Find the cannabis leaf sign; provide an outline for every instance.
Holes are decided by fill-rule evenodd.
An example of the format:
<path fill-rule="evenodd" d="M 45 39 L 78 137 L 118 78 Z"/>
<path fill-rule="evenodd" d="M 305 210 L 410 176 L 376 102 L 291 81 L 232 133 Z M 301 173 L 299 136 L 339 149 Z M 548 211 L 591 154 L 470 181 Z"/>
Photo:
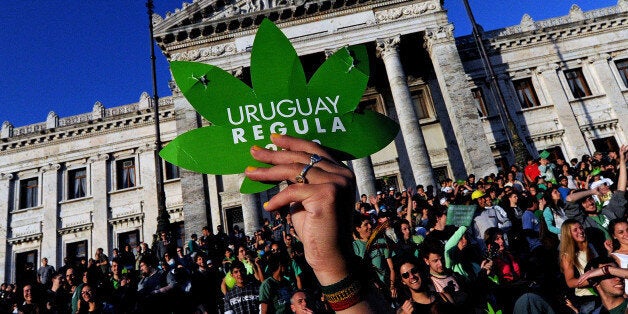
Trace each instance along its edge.
<path fill-rule="evenodd" d="M 285 35 L 270 20 L 264 20 L 256 35 L 251 54 L 251 80 L 253 88 L 218 67 L 202 63 L 173 61 L 170 65 L 175 80 L 181 91 L 190 103 L 212 125 L 189 131 L 178 136 L 160 152 L 161 157 L 173 164 L 196 172 L 220 175 L 242 173 L 246 166 L 265 167 L 270 166 L 254 160 L 248 150 L 254 145 L 270 148 L 274 148 L 270 140 L 271 133 L 279 133 L 316 141 L 336 152 L 345 160 L 365 157 L 378 151 L 390 143 L 398 132 L 398 125 L 387 117 L 371 111 L 354 112 L 366 88 L 369 73 L 368 56 L 363 46 L 346 47 L 339 50 L 326 60 L 307 83 L 301 63 L 293 47 Z M 245 179 L 240 189 L 241 193 L 257 193 L 273 187 L 276 183 L 262 183 Z"/>

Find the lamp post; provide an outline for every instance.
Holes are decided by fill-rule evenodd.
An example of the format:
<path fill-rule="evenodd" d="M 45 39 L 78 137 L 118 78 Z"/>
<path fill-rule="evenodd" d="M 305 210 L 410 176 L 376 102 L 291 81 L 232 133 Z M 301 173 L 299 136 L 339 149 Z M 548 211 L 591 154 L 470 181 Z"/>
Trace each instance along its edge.
<path fill-rule="evenodd" d="M 170 221 L 169 220 L 170 216 L 167 211 L 165 199 L 164 180 L 163 171 L 162 167 L 163 163 L 159 153 L 162 149 L 162 145 L 160 135 L 159 98 L 157 90 L 156 68 L 155 59 L 156 61 L 153 37 L 153 22 L 152 18 L 154 5 L 152 0 L 147 0 L 146 6 L 149 19 L 150 45 L 150 53 L 152 76 L 153 98 L 153 103 L 154 107 L 153 116 L 155 128 L 155 166 L 158 210 L 157 221 L 157 233 L 166 232 L 168 229 Z"/>
<path fill-rule="evenodd" d="M 518 134 L 517 129 L 507 107 L 506 101 L 500 88 L 489 57 L 484 46 L 482 35 L 478 28 L 469 4 L 467 0 L 463 0 L 467 14 L 472 24 L 473 35 L 480 54 L 480 56 L 488 72 L 491 85 L 491 90 L 495 93 L 499 104 L 498 108 L 500 112 L 500 119 L 505 131 L 509 146 L 509 149 L 514 159 L 515 163 L 521 166 L 525 166 L 527 157 L 531 155 L 526 145 Z M 506 123 L 504 123 L 504 115 L 506 118 Z"/>

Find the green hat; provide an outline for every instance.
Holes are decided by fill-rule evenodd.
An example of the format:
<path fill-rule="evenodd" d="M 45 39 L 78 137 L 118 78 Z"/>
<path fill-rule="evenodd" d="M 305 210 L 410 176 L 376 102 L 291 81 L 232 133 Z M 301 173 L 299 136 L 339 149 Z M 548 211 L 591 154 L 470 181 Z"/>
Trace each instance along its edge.
<path fill-rule="evenodd" d="M 539 158 L 546 159 L 550 156 L 550 154 L 547 150 L 543 150 L 540 154 L 539 156 L 541 157 Z"/>

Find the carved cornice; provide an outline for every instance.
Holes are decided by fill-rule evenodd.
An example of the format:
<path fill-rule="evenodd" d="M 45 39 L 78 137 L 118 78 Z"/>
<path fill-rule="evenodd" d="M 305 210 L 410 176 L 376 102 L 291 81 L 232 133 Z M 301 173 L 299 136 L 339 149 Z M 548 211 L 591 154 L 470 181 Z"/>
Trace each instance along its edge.
<path fill-rule="evenodd" d="M 587 60 L 591 63 L 600 62 L 605 62 L 610 59 L 611 59 L 611 55 L 607 53 L 600 53 L 593 56 L 589 56 Z"/>
<path fill-rule="evenodd" d="M 558 64 L 554 63 L 548 63 L 537 67 L 536 70 L 538 74 L 542 74 L 545 72 L 556 72 L 560 67 Z"/>
<path fill-rule="evenodd" d="M 170 59 L 173 61 L 206 61 L 216 57 L 232 55 L 238 52 L 234 43 L 230 42 L 223 44 L 218 44 L 210 47 L 197 49 L 179 53 L 173 53 Z"/>
<path fill-rule="evenodd" d="M 84 224 L 76 225 L 72 226 L 58 229 L 57 231 L 59 235 L 64 235 L 76 233 L 83 231 L 92 230 L 93 228 L 93 223 L 88 223 Z"/>
<path fill-rule="evenodd" d="M 142 223 L 144 219 L 144 213 L 139 213 L 135 214 L 124 216 L 109 219 L 108 221 L 110 225 L 115 226 L 123 223 L 134 222 Z"/>
<path fill-rule="evenodd" d="M 430 1 L 428 2 L 417 3 L 410 5 L 380 10 L 376 12 L 375 17 L 378 22 L 384 22 L 416 17 L 427 13 L 428 14 L 443 10 L 441 6 L 440 7 L 440 2 L 434 1 Z"/>
<path fill-rule="evenodd" d="M 154 143 L 146 143 L 146 144 L 139 147 L 138 146 L 137 152 L 141 154 L 142 153 L 148 152 L 152 152 L 156 150 L 157 149 L 157 145 Z"/>
<path fill-rule="evenodd" d="M 589 132 L 595 130 L 602 130 L 610 128 L 610 129 L 614 129 L 617 127 L 618 119 L 612 119 L 595 123 L 580 126 L 580 130 L 583 132 Z"/>
<path fill-rule="evenodd" d="M 43 237 L 43 233 L 39 233 L 26 235 L 24 236 L 16 237 L 7 239 L 7 241 L 10 245 L 14 245 L 29 242 L 40 241 Z"/>
<path fill-rule="evenodd" d="M 106 153 L 101 153 L 103 154 L 98 154 L 95 156 L 89 157 L 88 162 L 91 163 L 102 161 L 105 161 L 109 159 L 110 157 L 110 155 Z"/>
<path fill-rule="evenodd" d="M 376 40 L 376 53 L 378 58 L 384 58 L 391 54 L 398 53 L 398 48 L 400 41 L 400 35 L 390 37 Z"/>
<path fill-rule="evenodd" d="M 424 46 L 428 51 L 431 55 L 433 46 L 436 44 L 446 43 L 454 41 L 454 37 L 453 32 L 454 28 L 453 24 L 446 24 L 448 25 L 441 26 L 434 28 L 427 28 L 424 35 L 424 42 L 425 40 Z"/>
<path fill-rule="evenodd" d="M 50 171 L 58 171 L 61 167 L 61 165 L 57 163 L 54 164 L 50 163 L 49 164 L 42 167 L 41 168 L 41 172 L 45 172 L 43 173 Z"/>
<path fill-rule="evenodd" d="M 14 175 L 10 173 L 0 173 L 0 180 L 12 180 L 14 177 Z"/>

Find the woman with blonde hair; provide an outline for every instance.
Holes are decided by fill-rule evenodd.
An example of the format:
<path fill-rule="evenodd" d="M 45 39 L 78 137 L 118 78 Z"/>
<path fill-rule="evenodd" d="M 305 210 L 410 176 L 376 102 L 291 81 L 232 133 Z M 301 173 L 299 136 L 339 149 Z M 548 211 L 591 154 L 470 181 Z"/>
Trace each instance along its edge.
<path fill-rule="evenodd" d="M 562 274 L 563 273 L 567 287 L 573 289 L 573 299 L 571 300 L 578 309 L 580 313 L 589 313 L 597 306 L 596 302 L 598 299 L 593 291 L 589 286 L 589 281 L 578 282 L 580 275 L 585 273 L 584 269 L 587 263 L 597 255 L 593 247 L 588 244 L 582 224 L 574 219 L 566 219 L 561 226 L 559 253 L 559 263 Z"/>

